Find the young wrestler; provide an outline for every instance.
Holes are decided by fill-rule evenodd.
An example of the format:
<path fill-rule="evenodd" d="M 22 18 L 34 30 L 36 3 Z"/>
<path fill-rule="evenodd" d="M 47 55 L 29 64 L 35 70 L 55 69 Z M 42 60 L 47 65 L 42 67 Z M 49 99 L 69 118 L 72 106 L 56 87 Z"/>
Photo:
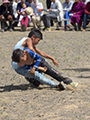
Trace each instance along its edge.
<path fill-rule="evenodd" d="M 47 58 L 51 60 L 53 60 L 51 61 L 55 64 L 54 65 L 58 66 L 58 64 L 56 60 L 54 58 L 47 54 L 43 52 L 38 49 L 37 49 L 36 45 L 40 42 L 39 41 L 43 39 L 43 34 L 38 30 L 35 30 L 31 31 L 28 35 L 28 37 L 25 37 L 23 38 L 15 45 L 14 50 L 19 49 L 20 49 L 24 50 L 28 48 L 29 49 L 30 49 L 41 56 L 45 58 Z M 58 85 L 59 88 L 62 89 L 62 85 L 60 84 L 58 84 L 58 82 L 53 81 L 45 77 L 41 72 L 37 71 L 35 71 L 35 75 L 31 75 L 29 69 L 23 68 L 19 66 L 17 62 L 12 61 L 11 63 L 12 67 L 15 71 L 17 73 L 24 76 L 26 80 L 27 80 L 31 83 L 33 83 L 37 88 L 40 84 L 40 83 L 48 85 L 52 87 L 56 87 Z"/>
<path fill-rule="evenodd" d="M 19 66 L 25 68 L 30 69 L 30 74 L 33 75 L 35 74 L 35 70 L 40 70 L 54 78 L 60 82 L 62 81 L 66 84 L 70 84 L 72 87 L 76 88 L 78 85 L 78 83 L 74 83 L 71 79 L 67 77 L 63 77 L 62 74 L 57 71 L 53 68 L 42 58 L 37 54 L 32 51 L 28 49 L 24 50 L 24 51 L 20 49 L 17 49 L 13 51 L 12 59 L 13 61 L 18 62 Z M 41 66 L 40 68 L 38 67 Z M 45 68 L 42 68 L 43 67 Z"/>

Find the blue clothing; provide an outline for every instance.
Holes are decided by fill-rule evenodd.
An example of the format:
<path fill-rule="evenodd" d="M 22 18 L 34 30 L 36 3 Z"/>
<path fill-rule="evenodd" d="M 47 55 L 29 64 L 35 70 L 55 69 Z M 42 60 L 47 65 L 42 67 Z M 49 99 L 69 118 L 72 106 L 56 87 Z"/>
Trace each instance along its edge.
<path fill-rule="evenodd" d="M 35 71 L 35 75 L 30 75 L 30 70 L 24 69 L 23 70 L 20 66 L 20 68 L 15 70 L 17 73 L 23 76 L 32 78 L 38 80 L 40 83 L 48 85 L 54 88 L 57 87 L 55 86 L 59 84 L 58 83 L 47 78 L 42 74 L 37 71 Z"/>
<path fill-rule="evenodd" d="M 39 65 L 41 65 L 41 67 L 46 67 L 47 68 L 47 71 L 43 72 L 46 73 L 47 75 L 49 75 L 60 82 L 63 81 L 65 84 L 70 84 L 73 81 L 70 78 L 67 77 L 62 75 L 63 74 L 57 71 L 47 63 L 45 60 L 46 60 L 40 57 L 39 55 L 28 49 L 25 50 L 28 51 L 29 54 L 30 54 L 30 55 L 33 58 L 33 60 L 36 60 L 36 62 L 34 63 L 34 65 L 25 65 L 25 68 L 28 68 L 29 69 L 29 67 L 31 68 L 32 66 L 36 68 L 39 67 Z M 23 67 L 24 67 L 24 66 Z"/>
<path fill-rule="evenodd" d="M 36 59 L 36 62 L 34 63 L 33 67 L 38 69 L 39 66 L 41 61 L 41 57 L 37 54 L 31 50 L 30 49 L 26 49 L 26 50 L 35 61 Z M 25 65 L 24 67 L 23 65 L 23 69 L 25 67 L 29 69 L 31 68 L 33 66 L 30 65 Z M 30 67 L 30 68 L 29 68 L 29 67 Z"/>
<path fill-rule="evenodd" d="M 18 63 L 12 61 L 11 63 L 12 67 L 17 73 L 26 77 L 32 78 L 38 80 L 40 83 L 48 85 L 52 87 L 57 87 L 55 86 L 59 84 L 58 83 L 47 78 L 42 74 L 38 71 L 35 71 L 35 75 L 30 75 L 30 68 L 31 70 L 33 66 L 29 67 L 31 66 L 28 67 L 28 66 L 25 67 L 24 65 L 24 68 L 20 67 L 18 64 Z M 28 48 L 26 47 L 22 47 L 23 42 L 28 38 L 26 37 L 23 38 L 15 45 L 14 50 L 19 49 L 24 50 Z"/>
<path fill-rule="evenodd" d="M 87 19 L 90 19 L 90 15 L 86 14 L 84 14 L 83 23 L 83 29 L 86 29 Z"/>
<path fill-rule="evenodd" d="M 70 19 L 72 17 L 70 15 L 71 13 L 67 11 L 65 11 L 64 18 L 66 19 Z M 68 23 L 69 25 L 69 21 L 66 21 L 64 22 L 65 28 Z"/>
<path fill-rule="evenodd" d="M 22 46 L 23 42 L 29 37 L 25 37 L 23 38 L 15 45 L 14 50 L 19 49 L 24 50 L 28 48 L 26 47 L 27 48 L 23 47 Z M 14 70 L 19 68 L 20 66 L 19 67 L 18 63 L 12 61 L 12 63 L 11 61 L 12 67 Z"/>
<path fill-rule="evenodd" d="M 74 2 L 72 1 L 71 1 L 67 4 L 65 1 L 63 4 L 63 11 L 70 11 L 72 8 Z"/>
<path fill-rule="evenodd" d="M 18 2 L 17 9 L 18 10 L 20 11 L 22 7 L 21 1 L 19 4 Z M 26 7 L 30 7 L 30 5 L 27 1 L 26 3 L 25 1 Z"/>
<path fill-rule="evenodd" d="M 72 14 L 68 12 L 72 9 L 72 7 L 74 2 L 72 1 L 71 1 L 67 4 L 65 1 L 63 4 L 63 11 L 65 11 L 64 18 L 66 19 L 70 19 L 72 17 L 68 14 Z M 69 21 L 65 21 L 64 24 L 65 28 L 69 23 Z"/>

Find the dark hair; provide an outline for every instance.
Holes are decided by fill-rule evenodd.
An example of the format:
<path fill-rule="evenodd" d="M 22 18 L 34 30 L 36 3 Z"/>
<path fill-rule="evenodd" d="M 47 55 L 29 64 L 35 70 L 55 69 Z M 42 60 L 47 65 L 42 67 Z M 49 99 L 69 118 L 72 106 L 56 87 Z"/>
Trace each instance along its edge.
<path fill-rule="evenodd" d="M 13 51 L 12 57 L 12 61 L 19 63 L 20 62 L 20 58 L 23 57 L 24 57 L 24 51 L 20 49 L 17 49 Z"/>
<path fill-rule="evenodd" d="M 43 35 L 42 34 L 39 30 L 35 29 L 31 31 L 28 35 L 29 38 L 31 38 L 34 34 L 36 38 L 38 38 L 43 39 Z"/>

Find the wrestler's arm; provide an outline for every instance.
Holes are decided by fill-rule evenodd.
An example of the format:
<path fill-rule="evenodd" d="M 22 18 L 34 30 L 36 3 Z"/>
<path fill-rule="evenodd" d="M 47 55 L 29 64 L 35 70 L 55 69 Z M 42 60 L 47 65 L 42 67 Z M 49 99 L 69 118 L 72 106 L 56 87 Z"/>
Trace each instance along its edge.
<path fill-rule="evenodd" d="M 36 53 L 35 48 L 33 46 L 31 38 L 27 38 L 26 40 L 26 44 L 25 42 L 26 46 L 28 46 L 28 50 L 29 49 Z"/>
<path fill-rule="evenodd" d="M 37 48 L 35 46 L 35 49 L 36 53 L 45 58 L 51 59 L 56 66 L 60 65 L 58 63 L 54 58 L 47 54 L 41 51 Z"/>

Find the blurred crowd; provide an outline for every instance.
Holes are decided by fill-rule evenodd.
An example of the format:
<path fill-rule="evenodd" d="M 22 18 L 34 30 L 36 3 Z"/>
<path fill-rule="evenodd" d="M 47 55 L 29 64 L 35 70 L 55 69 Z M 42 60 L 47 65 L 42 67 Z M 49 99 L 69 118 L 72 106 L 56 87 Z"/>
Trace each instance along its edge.
<path fill-rule="evenodd" d="M 88 0 L 74 0 L 76 1 L 69 0 L 65 0 L 62 5 L 60 1 L 61 0 L 46 0 L 46 3 L 47 9 L 43 7 L 43 4 L 37 0 L 14 0 L 3 0 L 1 5 L 0 8 L 0 16 L 1 28 L 1 32 L 3 32 L 9 30 L 10 32 L 14 30 L 16 26 L 21 26 L 21 31 L 25 31 L 28 26 L 30 26 L 31 22 L 33 24 L 33 28 L 31 29 L 37 29 L 41 30 L 41 26 L 41 21 L 43 21 L 43 25 L 44 27 L 42 30 L 45 31 L 51 31 L 50 27 L 53 26 L 54 26 L 54 21 L 57 21 L 59 26 L 61 27 L 62 25 L 62 21 L 64 21 L 64 25 L 63 30 L 71 30 L 70 28 L 70 22 L 73 27 L 72 31 L 73 30 L 74 31 L 80 30 L 79 31 L 83 30 L 84 32 L 86 29 L 86 25 L 88 25 L 90 21 L 90 1 Z"/>

